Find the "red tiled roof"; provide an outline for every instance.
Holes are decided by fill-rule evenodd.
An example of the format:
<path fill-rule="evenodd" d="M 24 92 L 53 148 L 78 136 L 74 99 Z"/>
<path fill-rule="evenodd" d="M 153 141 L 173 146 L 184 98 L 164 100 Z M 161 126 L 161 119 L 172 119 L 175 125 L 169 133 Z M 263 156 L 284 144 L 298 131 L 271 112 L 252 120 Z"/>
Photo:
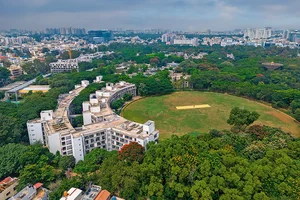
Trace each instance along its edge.
<path fill-rule="evenodd" d="M 0 182 L 0 185 L 10 183 L 8 182 L 12 181 L 12 178 L 10 176 L 6 178 Z"/>
<path fill-rule="evenodd" d="M 41 187 L 42 186 L 44 186 L 42 185 L 44 184 L 39 182 L 35 184 L 34 187 L 35 188 L 37 189 Z"/>
<path fill-rule="evenodd" d="M 110 194 L 111 193 L 106 190 L 102 190 L 97 196 L 95 199 L 96 200 L 105 200 L 109 199 L 110 195 Z"/>

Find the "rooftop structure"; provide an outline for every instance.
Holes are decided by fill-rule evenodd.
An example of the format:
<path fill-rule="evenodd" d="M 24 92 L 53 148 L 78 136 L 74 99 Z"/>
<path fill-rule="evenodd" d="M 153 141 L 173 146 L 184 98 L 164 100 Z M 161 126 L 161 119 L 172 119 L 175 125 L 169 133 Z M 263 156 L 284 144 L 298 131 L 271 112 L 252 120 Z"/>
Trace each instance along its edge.
<path fill-rule="evenodd" d="M 93 200 L 97 199 L 98 195 L 102 192 L 101 187 L 96 185 L 91 185 L 86 192 L 85 191 L 83 198 L 82 196 L 82 200 Z"/>
<path fill-rule="evenodd" d="M 0 199 L 2 200 L 3 198 L 3 200 L 7 199 L 11 197 L 17 193 L 16 187 L 18 184 L 18 179 L 16 178 L 6 177 L 8 178 L 3 179 L 5 180 L 0 181 Z"/>
<path fill-rule="evenodd" d="M 275 70 L 283 66 L 283 64 L 271 62 L 269 63 L 262 63 L 263 66 L 269 70 Z"/>
<path fill-rule="evenodd" d="M 123 97 L 127 93 L 136 96 L 136 88 L 134 84 L 123 82 L 115 84 L 107 83 L 105 87 L 93 94 L 90 94 L 90 101 L 83 103 L 83 112 L 84 126 L 75 129 L 71 124 L 69 120 L 70 114 L 70 105 L 73 100 L 88 84 L 82 81 L 82 86 L 66 94 L 60 96 L 58 100 L 58 107 L 56 111 L 41 111 L 41 118 L 28 121 L 27 126 L 30 143 L 32 144 L 39 141 L 49 148 L 50 152 L 55 153 L 58 151 L 63 155 L 73 155 L 77 162 L 84 159 L 85 155 L 94 148 L 103 148 L 109 150 L 120 150 L 122 146 L 133 141 L 137 142 L 145 147 L 148 142 L 157 140 L 159 136 L 159 131 L 155 129 L 155 124 L 152 120 L 142 124 L 132 122 L 114 113 L 110 106 L 111 102 Z"/>

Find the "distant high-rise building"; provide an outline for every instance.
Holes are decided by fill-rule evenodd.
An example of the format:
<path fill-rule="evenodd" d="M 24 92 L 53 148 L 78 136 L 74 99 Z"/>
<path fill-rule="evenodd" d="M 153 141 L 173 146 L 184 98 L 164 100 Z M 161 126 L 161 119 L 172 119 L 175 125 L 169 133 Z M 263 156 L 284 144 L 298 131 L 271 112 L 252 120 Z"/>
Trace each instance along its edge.
<path fill-rule="evenodd" d="M 246 29 L 244 32 L 244 38 L 247 38 L 251 40 L 254 39 L 266 39 L 270 37 L 271 37 L 272 33 L 272 28 L 270 27 L 265 27 L 267 28 L 259 29 Z"/>
<path fill-rule="evenodd" d="M 47 33 L 45 34 L 55 35 L 53 34 L 68 35 L 82 35 L 86 34 L 86 32 L 84 28 L 73 28 L 71 27 L 67 28 L 63 27 L 61 28 L 47 28 L 45 32 Z"/>
<path fill-rule="evenodd" d="M 209 35 L 211 35 L 211 30 L 209 28 L 207 31 L 208 36 Z"/>
<path fill-rule="evenodd" d="M 289 41 L 299 43 L 300 45 L 300 32 L 296 31 L 293 31 L 295 32 L 291 32 L 289 35 L 289 39 L 288 37 Z"/>
<path fill-rule="evenodd" d="M 161 42 L 172 44 L 174 43 L 174 37 L 175 39 L 176 35 L 172 33 L 165 33 L 167 34 L 163 34 L 161 40 L 163 41 Z"/>
<path fill-rule="evenodd" d="M 283 33 L 282 38 L 284 39 L 288 39 L 290 34 L 290 31 L 288 30 L 284 30 Z"/>
<path fill-rule="evenodd" d="M 93 30 L 88 32 L 89 40 L 92 42 L 99 43 L 103 43 L 108 42 L 114 39 L 114 36 L 112 31 L 108 30 Z"/>

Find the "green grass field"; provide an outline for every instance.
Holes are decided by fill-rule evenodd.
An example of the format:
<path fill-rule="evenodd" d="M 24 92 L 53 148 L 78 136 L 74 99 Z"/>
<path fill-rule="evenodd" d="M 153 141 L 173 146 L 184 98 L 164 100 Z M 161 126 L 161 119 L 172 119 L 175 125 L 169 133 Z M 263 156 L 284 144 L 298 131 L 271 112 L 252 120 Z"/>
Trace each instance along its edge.
<path fill-rule="evenodd" d="M 280 128 L 296 137 L 300 137 L 300 125 L 292 117 L 269 106 L 242 98 L 229 95 L 216 93 L 191 91 L 192 92 L 177 92 L 169 95 L 145 98 L 132 103 L 125 108 L 122 113 L 123 117 L 136 122 L 143 123 L 149 120 L 155 121 L 156 127 L 160 132 L 160 138 L 163 139 L 170 137 L 172 134 L 181 135 L 194 131 L 206 133 L 213 129 L 223 130 L 231 127 L 226 122 L 229 116 L 231 109 L 235 106 L 253 111 L 257 111 L 260 115 L 260 119 L 254 123 L 257 124 L 261 124 Z M 211 108 L 206 108 L 186 110 L 177 110 L 175 106 L 181 106 L 198 105 L 201 104 L 209 104 Z"/>

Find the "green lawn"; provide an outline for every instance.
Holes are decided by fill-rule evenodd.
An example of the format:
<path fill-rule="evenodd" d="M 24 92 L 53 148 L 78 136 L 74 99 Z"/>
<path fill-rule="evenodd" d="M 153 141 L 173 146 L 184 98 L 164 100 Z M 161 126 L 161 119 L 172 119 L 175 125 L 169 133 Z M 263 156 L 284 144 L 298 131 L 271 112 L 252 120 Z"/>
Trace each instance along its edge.
<path fill-rule="evenodd" d="M 292 133 L 295 137 L 300 137 L 300 126 L 295 120 L 288 115 L 266 105 L 242 98 L 224 94 L 192 91 L 193 92 L 177 92 L 169 95 L 145 98 L 132 103 L 124 109 L 122 115 L 127 119 L 141 123 L 151 120 L 155 121 L 156 127 L 160 132 L 160 138 L 164 139 L 169 137 L 173 134 L 180 135 L 195 131 L 207 133 L 210 129 L 215 129 L 222 130 L 231 128 L 226 122 L 229 116 L 230 111 L 235 106 L 253 111 L 257 111 L 260 115 L 259 120 L 254 124 L 260 124 L 282 128 L 284 131 Z M 212 107 L 208 108 L 185 110 L 177 110 L 175 106 L 201 105 L 199 104 L 208 104 Z"/>

